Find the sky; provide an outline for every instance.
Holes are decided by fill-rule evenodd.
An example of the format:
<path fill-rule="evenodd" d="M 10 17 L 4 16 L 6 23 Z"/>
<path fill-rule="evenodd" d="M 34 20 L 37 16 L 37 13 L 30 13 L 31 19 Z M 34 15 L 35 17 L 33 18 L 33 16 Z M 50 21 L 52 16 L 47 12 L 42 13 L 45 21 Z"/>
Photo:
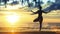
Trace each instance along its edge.
<path fill-rule="evenodd" d="M 55 2 L 55 0 L 40 0 L 44 2 L 45 5 L 47 2 L 48 1 Z M 12 2 L 13 0 L 8 0 L 10 1 L 8 2 Z M 14 0 L 15 1 L 21 1 L 19 0 Z M 32 0 L 29 1 L 31 2 Z"/>
<path fill-rule="evenodd" d="M 28 5 L 27 4 L 27 2 L 23 4 L 23 6 L 22 5 L 20 1 L 21 0 L 14 0 L 15 1 L 19 1 L 19 6 L 22 6 L 22 7 Z M 54 1 L 56 0 L 40 0 L 44 2 L 43 6 L 44 5 L 48 2 L 46 1 L 49 1 L 56 2 Z M 13 1 L 13 0 L 10 0 L 6 3 L 12 3 Z M 32 0 L 29 1 L 32 2 Z M 5 3 L 0 3 L 3 4 Z M 33 3 L 34 3 L 34 2 L 33 1 Z"/>
<path fill-rule="evenodd" d="M 55 0 L 40 0 L 44 2 L 45 5 L 47 2 L 48 1 L 55 2 Z M 19 0 L 13 0 L 16 1 L 21 1 Z M 12 0 L 9 1 L 12 2 Z M 31 2 L 32 0 L 29 1 Z"/>
<path fill-rule="evenodd" d="M 49 0 L 40 0 L 43 1 L 45 3 Z M 51 0 L 49 1 L 55 2 L 55 0 Z M 15 1 L 20 1 L 18 0 L 14 0 Z M 11 0 L 9 0 L 11 1 L 13 1 Z M 33 0 L 29 0 L 31 1 Z"/>
<path fill-rule="evenodd" d="M 45 3 L 48 1 L 55 2 L 55 0 L 41 0 Z"/>

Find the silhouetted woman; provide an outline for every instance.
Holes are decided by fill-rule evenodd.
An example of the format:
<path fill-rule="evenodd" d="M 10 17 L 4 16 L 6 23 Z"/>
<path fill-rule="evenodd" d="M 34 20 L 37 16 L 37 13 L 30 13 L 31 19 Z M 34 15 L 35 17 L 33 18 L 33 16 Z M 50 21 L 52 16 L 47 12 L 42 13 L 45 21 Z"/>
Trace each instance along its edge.
<path fill-rule="evenodd" d="M 40 31 L 41 31 L 43 19 L 42 13 L 44 12 L 45 13 L 42 9 L 41 5 L 40 7 L 39 5 L 39 10 L 37 12 L 33 12 L 33 14 L 31 15 L 38 14 L 38 17 L 36 19 L 35 18 L 33 22 L 39 22 L 40 26 Z"/>

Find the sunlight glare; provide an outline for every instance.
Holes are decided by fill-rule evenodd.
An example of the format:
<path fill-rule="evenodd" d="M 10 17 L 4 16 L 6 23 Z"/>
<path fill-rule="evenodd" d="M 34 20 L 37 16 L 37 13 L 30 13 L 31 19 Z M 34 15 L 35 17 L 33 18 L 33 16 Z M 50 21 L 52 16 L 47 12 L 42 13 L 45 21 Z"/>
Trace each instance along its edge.
<path fill-rule="evenodd" d="M 18 21 L 20 17 L 18 16 L 20 15 L 14 14 L 10 15 L 7 15 L 6 18 L 9 23 L 13 25 L 14 23 Z"/>

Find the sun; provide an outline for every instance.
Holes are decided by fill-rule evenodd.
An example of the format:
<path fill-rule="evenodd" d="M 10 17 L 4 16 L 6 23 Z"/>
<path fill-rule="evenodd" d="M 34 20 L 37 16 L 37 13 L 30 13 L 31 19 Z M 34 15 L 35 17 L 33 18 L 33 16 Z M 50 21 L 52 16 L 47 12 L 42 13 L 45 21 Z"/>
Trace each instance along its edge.
<path fill-rule="evenodd" d="M 14 15 L 9 15 L 8 17 L 7 15 L 7 19 L 10 23 L 14 23 L 16 20 L 17 22 L 18 16 Z"/>
<path fill-rule="evenodd" d="M 11 13 L 13 14 L 6 15 L 6 18 L 7 22 L 8 22 L 12 25 L 19 20 L 20 16 L 15 13 Z"/>

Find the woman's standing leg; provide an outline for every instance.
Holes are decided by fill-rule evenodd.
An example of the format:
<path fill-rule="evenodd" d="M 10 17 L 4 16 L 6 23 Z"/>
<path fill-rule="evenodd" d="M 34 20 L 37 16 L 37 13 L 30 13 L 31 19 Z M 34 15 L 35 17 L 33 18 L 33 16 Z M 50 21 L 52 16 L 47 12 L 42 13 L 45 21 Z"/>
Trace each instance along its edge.
<path fill-rule="evenodd" d="M 42 15 L 39 21 L 40 26 L 40 30 L 38 31 L 41 31 L 43 19 Z"/>

